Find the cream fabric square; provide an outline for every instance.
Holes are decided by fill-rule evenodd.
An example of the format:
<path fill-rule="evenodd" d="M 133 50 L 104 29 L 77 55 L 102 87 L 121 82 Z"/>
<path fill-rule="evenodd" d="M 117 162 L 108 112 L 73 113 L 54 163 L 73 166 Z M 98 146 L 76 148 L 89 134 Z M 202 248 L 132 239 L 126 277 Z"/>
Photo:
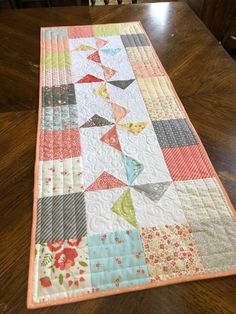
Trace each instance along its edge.
<path fill-rule="evenodd" d="M 80 156 L 75 158 L 69 158 L 62 160 L 58 160 L 40 161 L 38 168 L 38 198 L 64 194 L 80 192 L 84 189 L 82 160 Z"/>
<path fill-rule="evenodd" d="M 220 219 L 226 217 L 230 217 L 231 213 L 229 208 L 226 203 L 222 193 L 217 182 L 215 178 L 206 178 L 208 179 L 203 179 L 183 181 L 175 181 L 174 184 L 184 212 L 188 222 L 192 222 L 199 221 L 203 219 L 213 219 L 217 218 Z"/>
<path fill-rule="evenodd" d="M 168 79 L 164 76 L 160 76 L 156 77 L 152 77 L 140 79 L 137 80 L 140 90 L 146 106 L 151 119 L 154 120 L 162 120 L 183 118 L 184 117 L 180 109 L 176 98 L 169 85 Z"/>
<path fill-rule="evenodd" d="M 230 217 L 225 217 L 220 219 L 218 218 L 204 219 L 199 221 L 195 221 L 190 223 L 195 240 L 197 246 L 200 253 L 203 265 L 206 272 L 216 272 L 223 271 L 236 268 L 236 220 Z"/>

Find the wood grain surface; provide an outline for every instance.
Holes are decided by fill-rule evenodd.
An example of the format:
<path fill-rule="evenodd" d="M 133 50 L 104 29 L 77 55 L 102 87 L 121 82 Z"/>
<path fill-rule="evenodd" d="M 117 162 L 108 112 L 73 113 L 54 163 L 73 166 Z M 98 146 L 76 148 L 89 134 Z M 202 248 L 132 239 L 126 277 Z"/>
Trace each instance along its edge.
<path fill-rule="evenodd" d="M 192 122 L 201 138 L 210 158 L 226 189 L 235 207 L 236 204 L 236 65 L 226 52 L 198 19 L 186 4 L 179 2 L 172 3 L 133 5 L 110 7 L 79 7 L 44 9 L 29 9 L 14 11 L 0 11 L 1 24 L 0 99 L 1 194 L 0 245 L 0 313 L 28 313 L 26 302 L 28 268 L 32 215 L 33 189 L 33 178 L 36 138 L 39 80 L 39 35 L 41 26 L 54 26 L 134 21 L 140 20 L 148 34 L 187 111 Z M 235 313 L 236 305 L 236 283 L 235 276 L 202 281 L 186 283 L 66 305 L 36 310 L 33 313 L 78 313 L 82 314 L 125 313 L 191 314 L 198 313 Z"/>

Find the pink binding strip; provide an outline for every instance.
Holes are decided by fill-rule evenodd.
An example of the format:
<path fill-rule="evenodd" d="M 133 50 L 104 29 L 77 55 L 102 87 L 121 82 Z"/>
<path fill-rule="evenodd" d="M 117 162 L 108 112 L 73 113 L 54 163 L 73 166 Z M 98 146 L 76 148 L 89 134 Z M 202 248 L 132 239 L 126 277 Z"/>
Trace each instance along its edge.
<path fill-rule="evenodd" d="M 34 190 L 33 213 L 33 218 L 31 236 L 30 258 L 29 263 L 28 291 L 27 296 L 27 308 L 32 309 L 75 302 L 98 298 L 102 297 L 143 290 L 151 288 L 165 286 L 185 282 L 229 276 L 236 275 L 236 270 L 228 270 L 220 272 L 216 272 L 171 279 L 160 282 L 151 282 L 147 284 L 133 286 L 124 288 L 109 290 L 104 292 L 98 291 L 75 297 L 62 298 L 54 301 L 46 301 L 38 303 L 33 302 L 34 272 L 35 242 L 35 237 L 37 218 L 37 205 L 38 183 L 38 174 L 39 152 L 39 142 L 41 119 L 42 95 L 42 52 L 43 48 L 42 41 L 42 32 L 43 28 L 41 28 L 40 37 L 40 78 L 39 99 L 38 120 L 37 133 L 36 154 L 34 176 Z M 185 115 L 188 122 L 191 126 L 198 140 L 204 154 L 208 162 L 223 193 L 228 205 L 230 208 L 234 217 L 236 217 L 236 212 L 215 170 L 199 137 L 189 118 L 187 113 L 176 92 L 173 85 L 162 64 L 149 38 L 140 21 L 126 22 L 127 23 L 138 23 L 145 34 L 155 55 L 159 61 L 160 65 L 168 80 L 170 86 L 178 101 L 178 104 Z M 68 27 L 69 26 L 51 27 L 49 27 L 52 28 Z M 107 23 L 110 24 L 121 24 L 119 23 Z M 95 24 L 98 25 L 105 25 L 103 24 Z M 88 25 L 80 25 L 83 26 L 90 26 Z"/>

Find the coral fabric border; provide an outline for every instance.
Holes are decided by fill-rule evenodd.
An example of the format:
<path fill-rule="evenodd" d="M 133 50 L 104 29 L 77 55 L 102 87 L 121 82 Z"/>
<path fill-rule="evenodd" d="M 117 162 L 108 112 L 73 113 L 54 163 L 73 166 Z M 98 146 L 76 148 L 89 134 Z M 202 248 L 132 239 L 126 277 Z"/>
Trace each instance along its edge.
<path fill-rule="evenodd" d="M 236 275 L 236 269 L 226 271 L 209 273 L 207 274 L 190 276 L 182 278 L 177 278 L 166 280 L 162 282 L 151 282 L 151 283 L 116 289 L 102 292 L 103 291 L 93 292 L 88 294 L 75 297 L 62 298 L 54 301 L 46 301 L 39 303 L 33 303 L 34 258 L 35 254 L 34 248 L 35 246 L 36 223 L 37 217 L 37 205 L 38 183 L 38 171 L 39 155 L 40 133 L 42 102 L 41 90 L 42 90 L 42 39 L 42 29 L 41 27 L 40 46 L 40 80 L 39 99 L 38 120 L 37 135 L 36 154 L 34 176 L 34 190 L 33 213 L 33 218 L 31 236 L 30 258 L 29 263 L 28 291 L 27 296 L 27 308 L 32 309 L 75 302 L 98 298 L 106 296 L 115 295 L 134 291 L 138 291 L 156 287 L 164 286 L 179 283 L 213 278 Z M 160 62 L 163 71 L 166 75 L 172 90 L 178 100 L 178 104 L 185 116 L 201 146 L 203 152 L 216 179 L 219 184 L 233 215 L 236 217 L 236 212 L 220 180 L 212 164 L 200 139 L 186 112 L 184 107 L 180 100 L 168 75 Z M 140 21 L 133 21 L 127 23 L 139 23 L 149 42 L 152 49 L 159 60 L 155 50 L 149 38 Z M 54 27 L 57 28 L 64 27 L 66 26 Z M 96 24 L 100 26 L 105 24 Z M 84 27 L 89 25 L 80 25 Z M 118 24 L 116 23 L 108 23 L 111 24 Z"/>

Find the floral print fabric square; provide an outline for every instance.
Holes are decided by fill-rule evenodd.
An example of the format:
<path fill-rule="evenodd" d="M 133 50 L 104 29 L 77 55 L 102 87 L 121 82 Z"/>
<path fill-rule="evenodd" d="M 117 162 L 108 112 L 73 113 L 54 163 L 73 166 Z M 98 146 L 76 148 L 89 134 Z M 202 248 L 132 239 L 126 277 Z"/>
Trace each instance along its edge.
<path fill-rule="evenodd" d="M 48 107 L 43 108 L 42 113 L 41 129 L 44 130 L 51 130 L 49 131 L 57 130 L 61 130 L 74 128 L 78 128 L 79 126 L 78 116 L 79 116 L 78 110 L 78 106 L 76 105 L 66 105 L 62 106 Z"/>
<path fill-rule="evenodd" d="M 177 277 L 181 277 L 198 274 L 203 272 L 203 268 L 198 250 L 196 246 L 192 231 L 188 225 L 166 225 L 161 227 L 142 228 L 141 232 L 141 236 L 145 251 L 146 261 L 148 267 L 149 273 L 153 280 L 165 280 Z"/>
<path fill-rule="evenodd" d="M 69 85 L 64 85 L 49 87 L 44 87 L 43 90 L 43 101 L 42 105 L 45 106 L 52 106 L 67 105 L 71 105 L 76 104 L 75 93 L 74 84 L 67 84 Z"/>
<path fill-rule="evenodd" d="M 82 165 L 82 161 L 80 157 L 75 158 L 70 158 L 62 160 L 55 160 L 43 161 L 39 162 L 39 175 L 38 196 L 39 198 L 44 197 L 56 195 L 60 195 L 70 193 L 80 192 L 84 190 L 83 182 Z"/>
<path fill-rule="evenodd" d="M 144 254 L 138 230 L 129 230 L 125 231 L 122 231 L 91 236 L 88 237 L 89 254 L 90 258 L 91 278 L 93 287 L 97 290 L 104 290 L 124 287 L 134 285 L 144 284 L 150 281 L 148 272 L 144 257 Z"/>
<path fill-rule="evenodd" d="M 91 279 L 89 262 L 88 257 L 88 247 L 86 238 L 77 238 L 73 239 L 69 239 L 65 241 L 61 240 L 60 241 L 37 244 L 35 251 L 35 266 L 38 274 L 37 283 L 37 293 L 39 297 L 39 300 L 45 300 L 49 299 L 51 294 L 55 294 L 59 297 L 72 296 L 78 293 L 83 294 L 92 290 L 91 285 Z"/>

